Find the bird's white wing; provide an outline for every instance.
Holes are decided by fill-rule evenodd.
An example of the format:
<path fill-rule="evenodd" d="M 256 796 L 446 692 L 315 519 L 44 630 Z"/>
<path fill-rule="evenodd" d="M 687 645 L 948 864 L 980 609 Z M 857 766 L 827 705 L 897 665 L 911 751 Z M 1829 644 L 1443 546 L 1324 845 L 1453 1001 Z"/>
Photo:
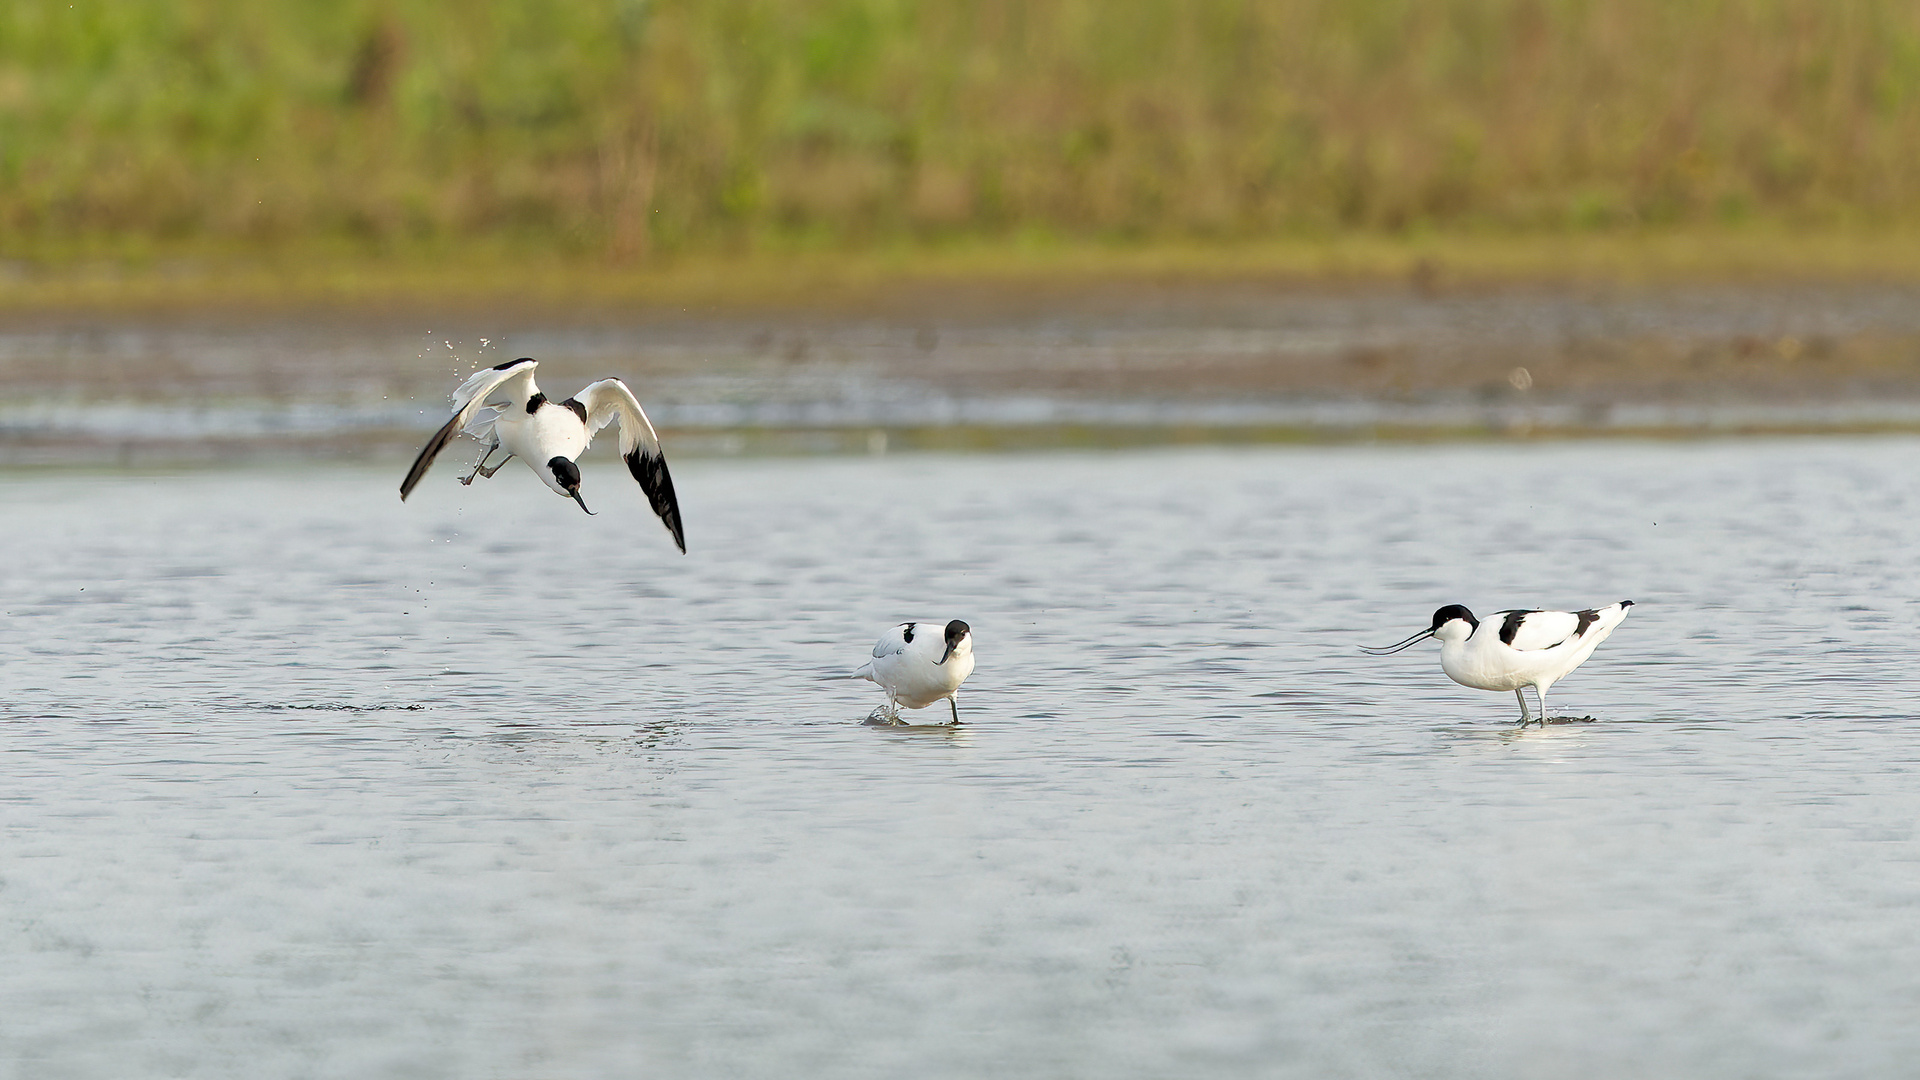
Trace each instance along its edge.
<path fill-rule="evenodd" d="M 849 678 L 861 678 L 877 682 L 876 663 L 904 653 L 915 635 L 917 623 L 903 623 L 892 628 L 878 640 L 871 653 L 872 658 L 851 674 Z"/>
<path fill-rule="evenodd" d="M 476 419 L 489 398 L 509 402 L 508 407 L 523 406 L 536 390 L 532 376 L 538 363 L 530 358 L 520 358 L 473 374 L 458 387 L 453 396 L 453 416 L 426 444 L 401 485 L 401 497 L 404 501 L 451 439 Z M 476 424 L 470 434 L 480 435 L 482 425 Z"/>
<path fill-rule="evenodd" d="M 463 434 L 487 442 L 493 434 L 493 425 L 509 406 L 502 405 L 487 405 L 475 409 L 467 422 L 461 430 Z"/>
<path fill-rule="evenodd" d="M 1537 651 L 1554 647 L 1573 637 L 1593 621 L 1590 617 L 1583 621 L 1578 612 L 1536 611 L 1509 611 L 1495 613 L 1495 618 L 1500 619 L 1499 634 L 1501 641 L 1520 651 Z"/>
<path fill-rule="evenodd" d="M 538 363 L 531 358 L 520 358 L 473 373 L 453 394 L 453 404 L 456 414 L 469 411 L 473 407 L 492 401 L 524 407 L 528 399 L 537 391 L 532 379 Z"/>
<path fill-rule="evenodd" d="M 642 488 L 655 512 L 669 531 L 682 554 L 686 551 L 681 518 L 671 477 L 655 432 L 638 401 L 622 381 L 610 378 L 593 383 L 581 391 L 575 398 L 584 409 L 588 438 L 617 419 L 619 426 L 619 450 L 632 475 Z"/>
<path fill-rule="evenodd" d="M 660 450 L 656 434 L 639 403 L 626 385 L 618 378 L 608 378 L 588 385 L 576 397 L 586 412 L 585 422 L 590 437 L 617 420 L 620 428 L 620 453 L 624 456 L 637 451 L 658 455 Z"/>
<path fill-rule="evenodd" d="M 898 625 L 882 636 L 873 648 L 872 655 L 876 660 L 906 652 L 916 633 L 917 623 L 910 622 Z"/>

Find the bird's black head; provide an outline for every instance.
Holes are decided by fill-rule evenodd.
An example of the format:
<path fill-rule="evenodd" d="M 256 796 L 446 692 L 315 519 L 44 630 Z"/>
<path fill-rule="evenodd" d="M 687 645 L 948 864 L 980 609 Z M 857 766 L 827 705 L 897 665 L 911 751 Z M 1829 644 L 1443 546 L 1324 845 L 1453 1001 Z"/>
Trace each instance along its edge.
<path fill-rule="evenodd" d="M 946 626 L 944 635 L 945 639 L 945 650 L 939 663 L 943 663 L 954 654 L 955 650 L 970 633 L 970 626 L 962 620 L 952 620 Z"/>
<path fill-rule="evenodd" d="M 594 513 L 586 507 L 580 494 L 581 474 L 575 462 L 562 456 L 555 456 L 549 460 L 548 465 L 558 483 L 567 494 L 574 498 L 590 516 Z"/>
<path fill-rule="evenodd" d="M 1471 627 L 1477 627 L 1477 621 L 1468 608 L 1455 604 L 1442 607 L 1436 611 L 1429 629 L 1417 633 L 1406 639 L 1391 646 L 1379 647 L 1361 647 L 1362 651 L 1374 655 L 1387 655 L 1401 651 L 1422 640 L 1436 636 L 1441 627 L 1455 620 L 1463 620 Z"/>

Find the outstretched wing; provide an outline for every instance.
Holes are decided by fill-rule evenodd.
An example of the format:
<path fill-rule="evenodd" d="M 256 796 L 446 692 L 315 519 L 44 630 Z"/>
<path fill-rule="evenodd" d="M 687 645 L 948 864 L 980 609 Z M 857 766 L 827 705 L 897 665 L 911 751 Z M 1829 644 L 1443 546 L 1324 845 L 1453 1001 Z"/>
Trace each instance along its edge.
<path fill-rule="evenodd" d="M 685 552 L 684 534 L 672 480 L 655 432 L 638 401 L 623 382 L 613 377 L 590 384 L 575 399 L 584 408 L 588 438 L 617 419 L 619 426 L 619 450 L 633 476 L 642 488 L 655 512 L 669 531 L 680 551 Z"/>
<path fill-rule="evenodd" d="M 1520 651 L 1535 651 L 1553 648 L 1582 632 L 1592 621 L 1591 612 L 1581 613 L 1533 610 L 1499 612 L 1494 616 L 1501 619 L 1499 640 Z"/>
<path fill-rule="evenodd" d="M 521 408 L 536 390 L 532 376 L 538 363 L 530 358 L 520 358 L 473 374 L 457 388 L 453 396 L 454 413 L 450 419 L 425 445 L 400 487 L 401 499 L 405 500 L 430 467 L 434 460 L 456 434 L 472 420 L 490 398 L 509 399 Z"/>

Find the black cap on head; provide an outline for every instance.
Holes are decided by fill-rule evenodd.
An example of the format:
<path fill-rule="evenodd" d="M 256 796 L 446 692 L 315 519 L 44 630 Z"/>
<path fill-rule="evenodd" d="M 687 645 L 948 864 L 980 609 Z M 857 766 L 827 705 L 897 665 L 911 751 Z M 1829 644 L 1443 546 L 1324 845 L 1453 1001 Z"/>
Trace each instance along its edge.
<path fill-rule="evenodd" d="M 562 456 L 554 456 L 548 463 L 550 469 L 566 493 L 575 499 L 582 509 L 591 516 L 594 512 L 587 507 L 580 493 L 581 475 L 577 466 L 574 462 Z"/>
<path fill-rule="evenodd" d="M 942 664 L 951 657 L 959 642 L 970 633 L 970 627 L 964 621 L 953 620 L 946 625 L 944 637 L 945 641 L 945 649 L 941 660 L 937 662 Z"/>
<path fill-rule="evenodd" d="M 1457 619 L 1461 619 L 1465 621 L 1471 626 L 1477 627 L 1477 620 L 1470 610 L 1462 605 L 1453 604 L 1439 608 L 1434 614 L 1431 629 L 1436 630 L 1447 622 Z"/>

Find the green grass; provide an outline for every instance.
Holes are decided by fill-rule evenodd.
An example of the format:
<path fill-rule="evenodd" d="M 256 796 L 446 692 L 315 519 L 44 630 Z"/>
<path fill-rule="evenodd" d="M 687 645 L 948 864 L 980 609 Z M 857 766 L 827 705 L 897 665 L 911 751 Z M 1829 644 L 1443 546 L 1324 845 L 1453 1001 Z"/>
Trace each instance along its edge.
<path fill-rule="evenodd" d="M 708 276 L 725 293 L 731 265 L 776 284 L 810 265 L 847 278 L 907 267 L 1002 275 L 1132 260 L 1143 272 L 1238 267 L 1277 273 L 1397 273 L 1426 257 L 1470 275 L 1620 269 L 1629 273 L 1824 266 L 1912 274 L 1900 237 L 1920 234 L 1920 6 L 1893 0 L 880 0 L 285 0 L 23 0 L 0 7 L 0 256 L 14 268 L 13 298 L 112 290 L 130 274 L 156 297 L 204 281 L 247 295 L 405 284 L 453 291 L 510 289 L 515 267 L 546 267 L 561 285 L 605 280 L 613 293 L 672 290 L 675 275 Z"/>
<path fill-rule="evenodd" d="M 319 242 L 230 258 L 89 259 L 0 277 L 0 313 L 71 309 L 273 308 L 339 306 L 359 309 L 540 311 L 651 308 L 936 308 L 964 304 L 1025 304 L 1051 292 L 1065 297 L 1154 284 L 1259 281 L 1314 287 L 1365 287 L 1404 283 L 1426 291 L 1526 285 L 1654 287 L 1699 282 L 1920 282 L 1920 235 L 1908 232 L 1673 231 L 1578 236 L 1434 234 L 1413 239 L 1364 235 L 1305 241 L 1219 243 L 1164 241 L 1124 244 L 975 242 L 798 252 L 684 253 L 610 265 L 604 260 L 483 243 L 374 257 Z"/>

